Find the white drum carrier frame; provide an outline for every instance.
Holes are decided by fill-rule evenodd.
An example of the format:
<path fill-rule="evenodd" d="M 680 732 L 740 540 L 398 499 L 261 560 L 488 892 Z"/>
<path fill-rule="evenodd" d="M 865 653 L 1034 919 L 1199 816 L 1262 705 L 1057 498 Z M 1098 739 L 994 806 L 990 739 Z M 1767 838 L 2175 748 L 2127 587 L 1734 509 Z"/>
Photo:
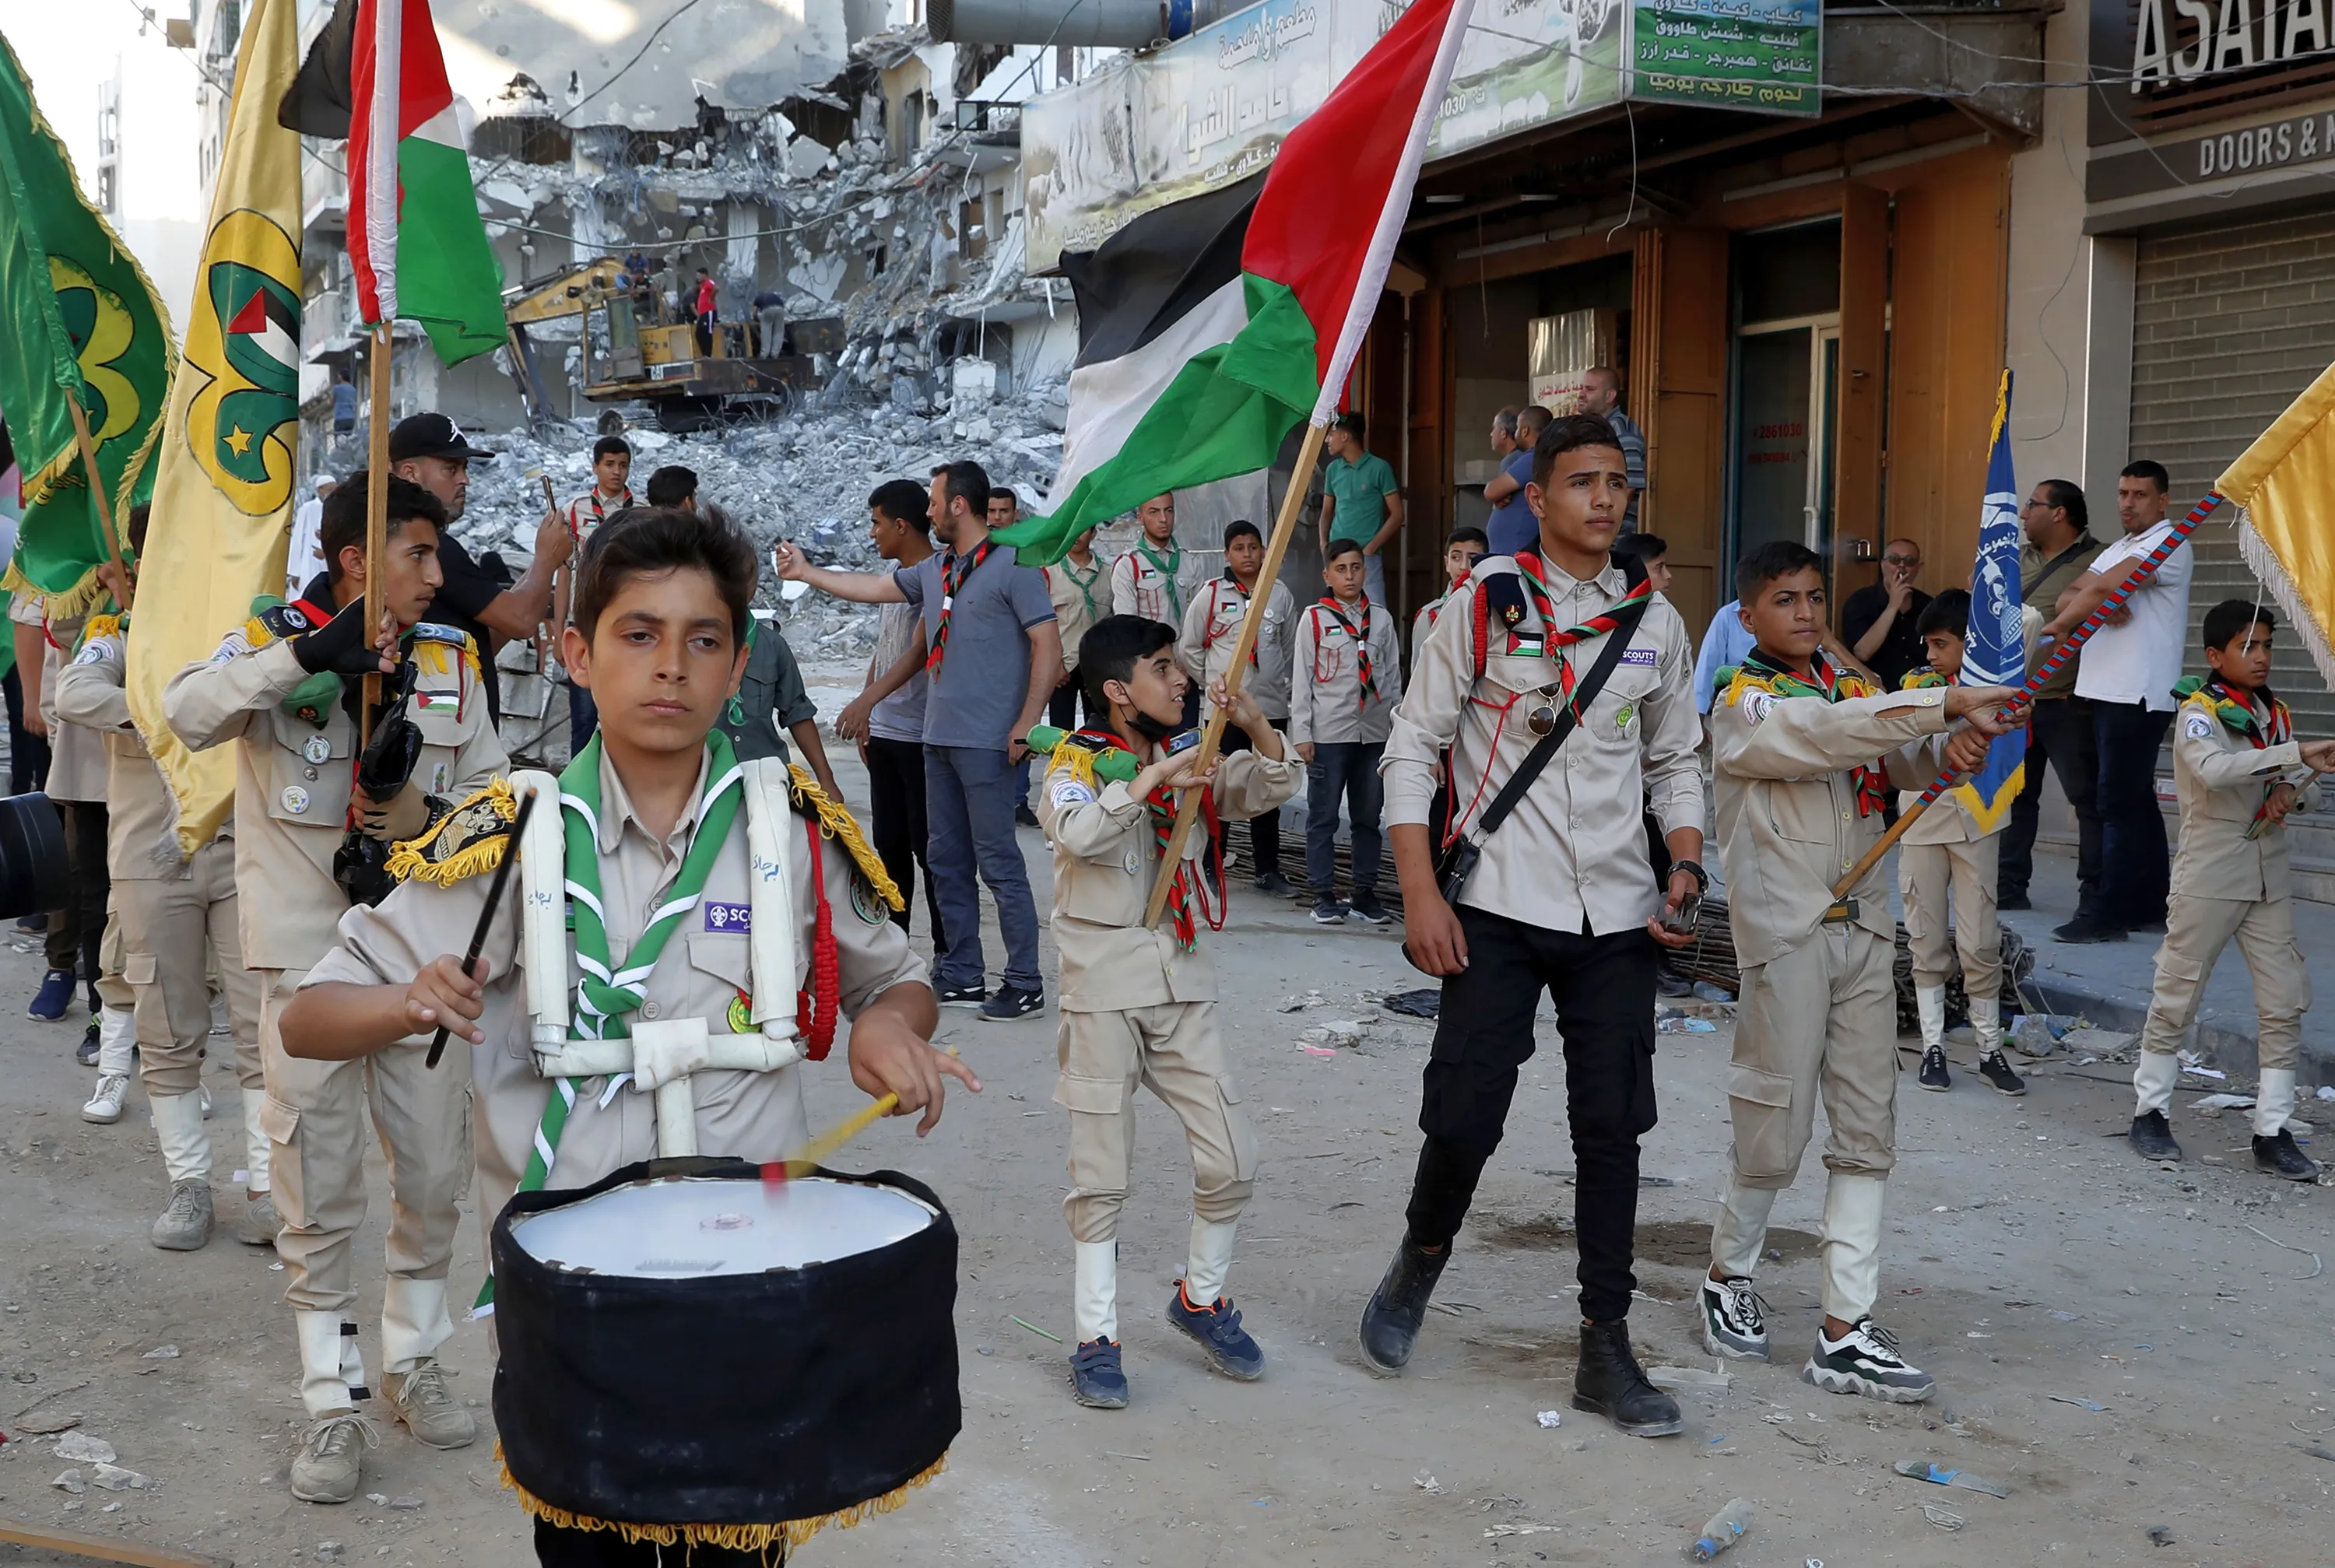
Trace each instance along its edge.
<path fill-rule="evenodd" d="M 522 950 L 535 1067 L 546 1079 L 630 1075 L 632 1091 L 654 1094 L 659 1157 L 687 1157 L 698 1153 L 690 1075 L 703 1070 L 775 1071 L 800 1060 L 796 1022 L 797 992 L 801 972 L 786 835 L 798 830 L 788 768 L 776 760 L 754 760 L 741 765 L 751 868 L 750 943 L 753 1033 L 714 1032 L 704 1018 L 632 1020 L 630 1038 L 588 1040 L 569 1038 L 576 973 L 566 918 L 565 819 L 557 777 L 540 770 L 518 770 L 510 777 L 515 794 L 542 794 L 521 846 Z"/>

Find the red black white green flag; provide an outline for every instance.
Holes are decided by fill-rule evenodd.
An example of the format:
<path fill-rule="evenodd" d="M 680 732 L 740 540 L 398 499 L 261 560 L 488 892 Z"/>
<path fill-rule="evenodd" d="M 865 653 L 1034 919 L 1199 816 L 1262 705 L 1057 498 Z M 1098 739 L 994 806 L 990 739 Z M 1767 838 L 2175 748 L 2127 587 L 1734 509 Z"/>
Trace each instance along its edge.
<path fill-rule="evenodd" d="M 1417 0 L 1314 111 L 1284 139 L 1267 171 L 1233 187 L 1142 214 L 1095 251 L 1063 258 L 1078 301 L 1082 344 L 1071 375 L 1063 464 L 1042 516 L 997 533 L 1026 565 L 1058 561 L 1077 536 L 1161 492 L 1267 468 L 1299 421 L 1326 426 L 1376 306 L 1409 207 L 1428 135 L 1440 107 L 1473 0 Z"/>

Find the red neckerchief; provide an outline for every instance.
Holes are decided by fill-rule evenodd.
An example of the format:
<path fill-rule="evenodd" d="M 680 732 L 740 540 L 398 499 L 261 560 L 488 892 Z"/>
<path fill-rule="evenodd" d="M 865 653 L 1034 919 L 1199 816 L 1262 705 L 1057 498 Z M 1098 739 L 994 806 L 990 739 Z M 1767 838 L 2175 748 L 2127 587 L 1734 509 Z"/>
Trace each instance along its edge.
<path fill-rule="evenodd" d="M 816 1061 L 827 1059 L 835 1037 L 840 992 L 838 948 L 833 929 L 831 908 L 825 886 L 822 831 L 819 816 L 814 811 L 804 819 L 809 837 L 815 913 L 812 950 L 808 976 L 810 984 L 798 991 L 797 1025 L 806 1060 Z"/>
<path fill-rule="evenodd" d="M 1204 637 L 1203 654 L 1212 648 L 1218 636 L 1215 613 L 1217 603 L 1215 592 L 1219 586 L 1230 586 L 1245 604 L 1251 596 L 1249 590 L 1243 586 L 1232 572 L 1228 571 L 1216 582 L 1211 585 L 1210 612 Z M 1249 663 L 1253 669 L 1258 666 L 1258 653 L 1256 646 L 1253 642 L 1249 653 Z"/>
<path fill-rule="evenodd" d="M 940 611 L 925 667 L 928 676 L 937 677 L 945 658 L 954 598 L 964 583 L 984 560 L 992 547 L 990 539 L 984 538 L 970 557 L 951 555 L 941 572 L 943 593 Z"/>
<path fill-rule="evenodd" d="M 1360 628 L 1346 619 L 1342 604 L 1333 594 L 1324 594 L 1316 607 L 1325 608 L 1355 642 L 1359 682 L 1358 709 L 1366 710 L 1379 695 L 1369 650 L 1368 639 L 1371 605 L 1366 595 L 1358 601 L 1361 610 Z M 1319 661 L 1320 641 L 1317 624 L 1314 677 L 1317 683 L 1323 680 Z"/>
<path fill-rule="evenodd" d="M 1210 789 L 1201 796 L 1200 808 L 1214 862 L 1212 876 L 1204 875 L 1197 882 L 1197 903 L 1212 930 L 1221 931 L 1226 915 L 1219 893 L 1223 883 L 1221 825 Z M 1197 946 L 1197 923 L 1194 913 L 1195 893 L 1191 861 L 1187 859 L 1177 865 L 1167 904 L 1173 933 L 1180 947 L 1188 952 Z M 1172 790 L 1163 799 L 1157 794 L 1143 800 L 1153 833 L 1154 857 L 1164 857 L 1177 816 Z M 1074 731 L 1071 739 L 1141 756 L 1113 731 L 1090 725 Z"/>
<path fill-rule="evenodd" d="M 1555 589 L 1544 575 L 1547 569 L 1536 551 L 1528 549 L 1514 556 L 1520 574 L 1544 624 L 1544 653 L 1558 660 L 1560 693 L 1569 702 L 1576 683 L 1570 659 L 1560 655 L 1558 650 L 1612 632 L 1619 623 L 1619 613 L 1630 604 L 1652 596 L 1651 577 L 1643 579 L 1610 607 L 1579 624 L 1559 631 Z"/>

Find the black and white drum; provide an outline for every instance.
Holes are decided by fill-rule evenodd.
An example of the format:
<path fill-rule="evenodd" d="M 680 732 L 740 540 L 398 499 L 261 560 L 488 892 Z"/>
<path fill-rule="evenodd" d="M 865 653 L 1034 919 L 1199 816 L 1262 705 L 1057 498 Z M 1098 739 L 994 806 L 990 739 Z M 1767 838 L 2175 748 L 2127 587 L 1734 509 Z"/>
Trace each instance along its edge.
<path fill-rule="evenodd" d="M 848 1524 L 892 1506 L 938 1469 L 962 1423 L 953 1310 L 957 1234 L 935 1194 L 904 1175 L 814 1176 L 767 1186 L 751 1163 L 703 1159 L 680 1176 L 636 1164 L 586 1189 L 519 1194 L 498 1218 L 491 1235 L 499 1360 L 492 1397 L 506 1469 L 532 1514 L 566 1528 L 616 1529 L 631 1539 L 756 1550 L 800 1543 L 826 1524 Z"/>

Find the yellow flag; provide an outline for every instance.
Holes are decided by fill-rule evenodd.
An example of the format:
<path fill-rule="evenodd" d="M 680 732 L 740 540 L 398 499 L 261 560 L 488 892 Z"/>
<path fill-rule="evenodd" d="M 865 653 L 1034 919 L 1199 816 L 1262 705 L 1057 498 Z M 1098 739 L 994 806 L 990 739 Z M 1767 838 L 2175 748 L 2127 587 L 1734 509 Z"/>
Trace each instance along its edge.
<path fill-rule="evenodd" d="M 2328 498 L 2335 493 L 2335 365 L 2324 372 L 2223 475 L 2215 489 L 2239 509 L 2241 551 L 2249 566 L 2271 590 L 2301 635 L 2324 679 L 2335 683 L 2335 529 L 2328 520 Z"/>
<path fill-rule="evenodd" d="M 257 0 L 243 38 L 220 167 L 179 370 L 174 379 L 129 644 L 128 701 L 137 728 L 160 766 L 177 801 L 179 844 L 189 856 L 214 837 L 232 809 L 237 768 L 230 748 L 191 753 L 169 729 L 162 711 L 162 692 L 179 669 L 212 655 L 227 633 L 247 618 L 255 595 L 280 590 L 295 497 L 299 392 L 302 213 L 298 137 L 277 124 L 276 109 L 298 67 L 296 0 Z"/>

